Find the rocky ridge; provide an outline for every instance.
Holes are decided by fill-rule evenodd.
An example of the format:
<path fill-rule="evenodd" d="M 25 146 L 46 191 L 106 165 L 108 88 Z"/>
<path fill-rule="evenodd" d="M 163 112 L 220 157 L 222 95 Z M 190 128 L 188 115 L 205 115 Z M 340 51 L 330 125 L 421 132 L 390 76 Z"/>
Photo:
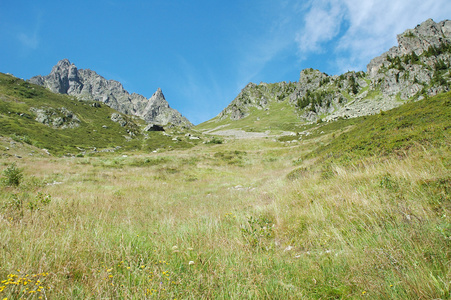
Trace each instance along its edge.
<path fill-rule="evenodd" d="M 32 83 L 37 84 L 45 87 L 56 93 L 72 95 L 82 100 L 92 100 L 100 102 L 122 113 L 137 116 L 142 118 L 148 123 L 163 125 L 174 124 L 172 125 L 192 127 L 192 124 L 176 110 L 170 107 L 163 94 L 160 88 L 148 99 L 141 95 L 134 93 L 131 94 L 125 90 L 120 82 L 113 80 L 107 80 L 93 71 L 88 69 L 79 69 L 67 59 L 63 59 L 54 66 L 50 74 L 46 76 L 37 75 L 28 80 Z"/>
<path fill-rule="evenodd" d="M 301 118 L 308 122 L 314 122 L 318 120 L 330 121 L 341 117 L 349 118 L 378 113 L 382 110 L 388 110 L 396 107 L 411 99 L 416 100 L 450 90 L 451 82 L 450 70 L 451 54 L 451 21 L 447 20 L 436 23 L 430 18 L 413 29 L 409 29 L 397 36 L 398 46 L 392 48 L 382 55 L 371 60 L 367 67 L 367 72 L 348 72 L 344 74 L 331 76 L 317 70 L 309 69 L 302 70 L 298 82 L 263 83 L 257 84 L 249 83 L 239 94 L 214 120 L 219 121 L 226 119 L 237 120 L 247 117 L 252 107 L 259 109 L 269 109 L 268 104 L 274 101 L 285 101 Z"/>

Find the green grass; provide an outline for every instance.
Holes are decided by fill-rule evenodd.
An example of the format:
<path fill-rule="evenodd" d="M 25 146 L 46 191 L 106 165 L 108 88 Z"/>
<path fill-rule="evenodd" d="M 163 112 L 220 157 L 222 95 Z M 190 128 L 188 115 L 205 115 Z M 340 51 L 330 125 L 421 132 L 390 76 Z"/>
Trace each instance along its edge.
<path fill-rule="evenodd" d="M 420 145 L 425 146 L 432 145 L 436 147 L 449 147 L 451 127 L 450 125 L 451 115 L 451 93 L 446 93 L 438 96 L 407 104 L 386 112 L 382 112 L 377 115 L 363 117 L 350 121 L 353 127 L 352 129 L 340 135 L 329 143 L 317 149 L 315 155 L 320 154 L 325 157 L 329 157 L 333 161 L 339 160 L 344 161 L 350 161 L 356 158 L 361 157 L 385 155 L 399 153 L 401 154 L 412 147 Z M 347 124 L 347 122 L 333 123 L 323 126 L 321 130 L 328 132 L 330 127 L 336 132 L 338 126 Z"/>
<path fill-rule="evenodd" d="M 451 154 L 449 144 L 449 94 L 444 94 L 373 116 L 300 127 L 312 133 L 295 144 L 266 139 L 226 140 L 222 143 L 192 144 L 192 148 L 153 153 L 148 151 L 161 145 L 148 144 L 149 149 L 78 158 L 25 155 L 36 149 L 21 139 L 25 134 L 16 134 L 14 145 L 11 138 L 0 138 L 0 169 L 5 180 L 13 166 L 23 174 L 18 186 L 1 185 L 0 193 L 0 299 L 46 299 L 86 299 L 97 298 L 120 299 L 352 299 L 367 297 L 373 299 L 447 299 L 451 297 Z M 164 136 L 166 146 L 173 138 Z M 13 153 L 22 154 L 20 160 Z"/>
<path fill-rule="evenodd" d="M 273 101 L 268 104 L 268 110 L 264 109 L 258 109 L 252 106 L 249 110 L 249 116 L 243 118 L 239 120 L 232 121 L 228 118 L 221 120 L 216 118 L 198 125 L 194 127 L 195 130 L 204 131 L 209 130 L 226 125 L 223 129 L 227 130 L 230 129 L 241 129 L 248 132 L 264 132 L 268 130 L 275 133 L 282 131 L 296 131 L 305 123 L 300 121 L 299 117 L 296 113 L 294 107 L 286 100 L 279 102 Z"/>
<path fill-rule="evenodd" d="M 4 74 L 0 74 L 0 94 L 2 98 L 0 102 L 0 125 L 2 129 L 1 134 L 5 136 L 14 136 L 26 137 L 33 144 L 38 147 L 47 149 L 51 152 L 57 154 L 76 153 L 80 152 L 76 147 L 87 149 L 98 148 L 113 148 L 120 146 L 129 150 L 141 147 L 138 138 L 126 143 L 127 130 L 139 135 L 139 128 L 128 118 L 129 126 L 123 127 L 109 119 L 115 111 L 103 105 L 99 108 L 93 108 L 90 102 L 78 101 L 68 96 L 55 94 L 43 88 Z M 80 127 L 69 129 L 55 129 L 35 121 L 36 115 L 30 109 L 34 107 L 59 110 L 63 107 L 76 114 L 80 121 Z M 108 128 L 103 128 L 104 124 Z"/>
<path fill-rule="evenodd" d="M 52 153 L 57 155 L 76 154 L 87 151 L 109 149 L 120 147 L 120 151 L 146 150 L 151 151 L 159 149 L 190 148 L 198 142 L 183 138 L 178 141 L 174 141 L 160 132 L 156 133 L 151 132 L 145 137 L 141 132 L 141 128 L 145 126 L 143 120 L 123 115 L 123 119 L 127 120 L 127 125 L 123 127 L 111 120 L 111 115 L 118 112 L 102 104 L 100 107 L 92 107 L 93 102 L 85 101 L 79 101 L 71 96 L 55 94 L 42 87 L 34 85 L 17 78 L 0 73 L 0 119 L 1 135 L 10 137 L 18 141 L 22 141 L 48 150 Z M 57 115 L 62 107 L 72 112 L 80 119 L 79 127 L 61 129 L 45 125 L 36 121 L 36 114 L 31 108 L 53 110 Z"/>

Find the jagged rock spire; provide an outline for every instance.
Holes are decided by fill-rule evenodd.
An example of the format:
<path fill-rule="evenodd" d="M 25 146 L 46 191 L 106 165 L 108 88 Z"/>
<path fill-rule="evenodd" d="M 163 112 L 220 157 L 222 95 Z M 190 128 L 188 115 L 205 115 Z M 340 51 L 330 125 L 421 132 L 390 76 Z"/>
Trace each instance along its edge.
<path fill-rule="evenodd" d="M 30 82 L 47 87 L 52 91 L 56 93 L 67 94 L 76 96 L 81 99 L 99 101 L 123 113 L 142 117 L 147 122 L 162 125 L 166 125 L 170 123 L 177 125 L 192 126 L 192 124 L 175 109 L 170 108 L 160 88 L 159 87 L 149 100 L 140 94 L 130 94 L 125 90 L 120 82 L 113 80 L 107 80 L 95 72 L 88 69 L 79 69 L 67 59 L 62 59 L 53 67 L 51 73 L 46 76 L 36 76 L 30 79 Z"/>

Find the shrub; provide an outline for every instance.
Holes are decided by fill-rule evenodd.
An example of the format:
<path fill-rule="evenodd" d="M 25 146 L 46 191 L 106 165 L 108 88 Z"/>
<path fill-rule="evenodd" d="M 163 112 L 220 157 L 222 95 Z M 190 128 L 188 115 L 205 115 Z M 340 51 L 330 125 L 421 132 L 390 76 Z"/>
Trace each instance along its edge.
<path fill-rule="evenodd" d="M 206 144 L 222 144 L 223 142 L 223 140 L 219 138 L 215 137 L 212 138 L 212 139 L 206 142 Z"/>
<path fill-rule="evenodd" d="M 12 165 L 7 168 L 3 171 L 4 181 L 4 183 L 8 186 L 18 186 L 20 183 L 23 177 L 23 169 L 18 168 L 14 162 Z"/>

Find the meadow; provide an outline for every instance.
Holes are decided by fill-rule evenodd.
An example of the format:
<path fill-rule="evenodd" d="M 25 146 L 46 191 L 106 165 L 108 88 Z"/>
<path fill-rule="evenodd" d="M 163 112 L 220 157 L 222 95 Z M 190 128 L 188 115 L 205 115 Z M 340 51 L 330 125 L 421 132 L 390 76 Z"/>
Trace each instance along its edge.
<path fill-rule="evenodd" d="M 373 116 L 308 127 L 311 135 L 288 138 L 224 139 L 222 143 L 198 144 L 189 149 L 174 149 L 155 153 L 140 150 L 93 154 L 82 157 L 49 156 L 30 144 L 15 142 L 6 137 L 0 139 L 2 182 L 0 193 L 0 299 L 345 299 L 449 299 L 451 295 L 451 177 L 450 125 L 451 97 L 450 93 Z"/>

